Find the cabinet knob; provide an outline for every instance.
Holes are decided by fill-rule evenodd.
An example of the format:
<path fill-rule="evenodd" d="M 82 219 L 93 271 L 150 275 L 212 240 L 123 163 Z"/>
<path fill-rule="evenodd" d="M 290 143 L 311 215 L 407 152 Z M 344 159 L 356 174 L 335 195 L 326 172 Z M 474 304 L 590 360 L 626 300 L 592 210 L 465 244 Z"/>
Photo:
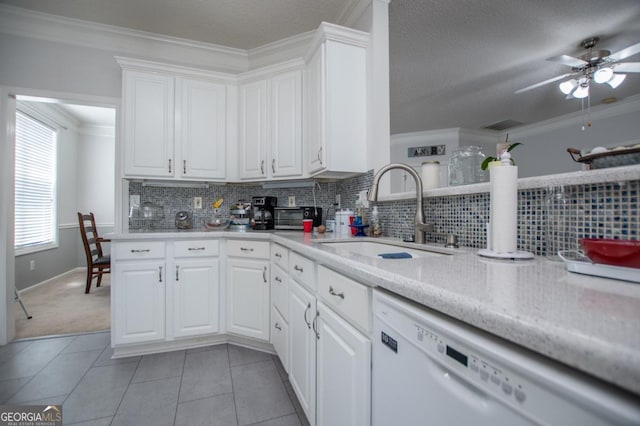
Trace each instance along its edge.
<path fill-rule="evenodd" d="M 186 160 L 183 160 L 183 174 L 186 174 L 187 173 L 186 164 Z"/>
<path fill-rule="evenodd" d="M 263 273 L 263 279 L 264 283 L 267 283 L 267 275 L 266 277 L 267 268 L 268 267 L 264 266 Z"/>
<path fill-rule="evenodd" d="M 168 161 L 168 172 L 171 173 L 172 173 L 172 161 L 170 158 Z"/>
<path fill-rule="evenodd" d="M 334 296 L 339 297 L 344 300 L 345 296 L 343 292 L 336 292 L 331 285 L 329 288 L 329 291 L 330 295 Z"/>
<path fill-rule="evenodd" d="M 205 250 L 205 247 L 192 247 L 188 248 L 188 251 L 201 251 Z"/>
<path fill-rule="evenodd" d="M 303 272 L 303 268 L 298 266 L 297 264 L 295 265 L 294 266 L 294 270 L 295 270 L 302 273 Z"/>
<path fill-rule="evenodd" d="M 264 163 L 265 163 L 263 159 L 260 164 L 261 174 L 265 174 L 264 169 Z"/>
<path fill-rule="evenodd" d="M 277 252 L 273 255 L 276 257 L 281 259 L 282 257 L 283 256 L 279 253 Z"/>
<path fill-rule="evenodd" d="M 281 283 L 282 283 L 282 279 L 280 277 L 276 276 L 275 275 L 274 279 L 276 282 Z"/>
<path fill-rule="evenodd" d="M 175 277 L 176 282 L 179 281 L 179 265 L 176 265 L 176 279 Z"/>
<path fill-rule="evenodd" d="M 146 253 L 150 252 L 150 249 L 131 249 L 131 253 Z"/>
<path fill-rule="evenodd" d="M 275 328 L 280 331 L 282 330 L 281 326 L 276 322 L 274 325 L 274 329 Z"/>
<path fill-rule="evenodd" d="M 244 252 L 253 252 L 253 248 L 251 248 L 241 247 L 240 250 Z"/>
<path fill-rule="evenodd" d="M 274 159 L 276 158 L 272 159 L 272 173 L 276 173 L 275 166 L 275 165 L 276 160 Z"/>
<path fill-rule="evenodd" d="M 159 266 L 159 281 L 160 283 L 163 282 L 162 277 L 162 273 L 163 267 L 161 266 Z"/>

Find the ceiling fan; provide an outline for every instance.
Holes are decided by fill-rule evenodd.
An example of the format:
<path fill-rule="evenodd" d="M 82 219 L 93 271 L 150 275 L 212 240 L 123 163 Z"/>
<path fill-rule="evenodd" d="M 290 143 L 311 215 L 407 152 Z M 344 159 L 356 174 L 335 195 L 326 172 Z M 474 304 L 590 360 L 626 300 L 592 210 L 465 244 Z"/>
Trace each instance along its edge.
<path fill-rule="evenodd" d="M 640 73 L 640 62 L 620 62 L 624 59 L 640 52 L 640 42 L 613 53 L 608 50 L 594 50 L 599 39 L 597 36 L 581 41 L 581 46 L 589 51 L 577 57 L 566 55 L 554 56 L 546 60 L 562 64 L 571 67 L 571 72 L 531 85 L 515 91 L 515 95 L 524 92 L 564 79 L 569 79 L 560 83 L 559 88 L 568 98 L 584 98 L 588 96 L 590 83 L 608 84 L 613 88 L 618 87 L 626 77 L 626 73 Z"/>

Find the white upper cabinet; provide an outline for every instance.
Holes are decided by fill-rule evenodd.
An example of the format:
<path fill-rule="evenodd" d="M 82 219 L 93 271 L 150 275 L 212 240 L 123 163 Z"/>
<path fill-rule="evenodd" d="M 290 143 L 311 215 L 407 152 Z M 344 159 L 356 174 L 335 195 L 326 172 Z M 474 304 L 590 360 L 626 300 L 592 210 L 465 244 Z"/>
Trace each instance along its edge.
<path fill-rule="evenodd" d="M 246 179 L 258 179 L 267 177 L 267 106 L 267 88 L 268 84 L 266 80 L 263 80 L 240 85 L 239 92 L 239 106 L 240 110 L 239 117 L 239 161 L 240 177 Z"/>
<path fill-rule="evenodd" d="M 123 76 L 124 136 L 124 171 L 125 175 L 157 177 L 174 177 L 175 164 L 174 155 L 174 78 L 170 76 L 136 71 L 125 70 Z"/>
<path fill-rule="evenodd" d="M 300 176 L 302 172 L 302 70 L 296 70 L 275 76 L 271 80 L 270 92 L 271 96 L 271 105 L 270 110 L 272 114 L 271 122 L 271 161 L 271 177 Z"/>
<path fill-rule="evenodd" d="M 305 118 L 307 151 L 306 156 L 306 172 L 311 175 L 321 174 L 328 177 L 343 177 L 356 173 L 367 172 L 367 56 L 368 34 L 358 31 L 324 23 L 320 27 L 312 44 L 312 50 L 306 67 Z"/>
<path fill-rule="evenodd" d="M 180 147 L 178 165 L 178 173 L 180 177 L 191 179 L 226 179 L 226 87 L 222 84 L 202 80 L 186 79 L 178 78 L 176 82 L 176 111 L 176 147 Z"/>
<path fill-rule="evenodd" d="M 263 76 L 269 72 L 261 69 L 260 74 L 263 78 L 246 82 L 240 85 L 239 93 L 239 173 L 241 179 L 259 179 L 285 177 L 300 177 L 302 173 L 302 72 L 300 63 L 297 69 L 284 72 L 273 73 L 267 77 Z"/>
<path fill-rule="evenodd" d="M 192 70 L 193 76 L 189 76 L 189 69 L 185 69 L 123 58 L 117 58 L 123 69 L 124 176 L 129 177 L 143 177 L 194 180 L 226 180 L 227 88 L 222 77 L 213 73 L 209 76 L 202 71 Z"/>

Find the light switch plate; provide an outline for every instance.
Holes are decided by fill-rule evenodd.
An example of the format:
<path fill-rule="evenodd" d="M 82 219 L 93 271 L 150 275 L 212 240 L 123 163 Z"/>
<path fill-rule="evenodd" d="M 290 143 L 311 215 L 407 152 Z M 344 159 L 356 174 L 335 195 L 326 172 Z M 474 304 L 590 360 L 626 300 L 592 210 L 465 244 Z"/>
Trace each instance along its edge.
<path fill-rule="evenodd" d="M 296 204 L 295 197 L 296 196 L 292 195 L 288 197 L 288 206 L 291 207 L 295 207 Z"/>
<path fill-rule="evenodd" d="M 140 203 L 140 195 L 138 194 L 134 194 L 130 195 L 130 206 L 138 205 L 139 207 Z"/>

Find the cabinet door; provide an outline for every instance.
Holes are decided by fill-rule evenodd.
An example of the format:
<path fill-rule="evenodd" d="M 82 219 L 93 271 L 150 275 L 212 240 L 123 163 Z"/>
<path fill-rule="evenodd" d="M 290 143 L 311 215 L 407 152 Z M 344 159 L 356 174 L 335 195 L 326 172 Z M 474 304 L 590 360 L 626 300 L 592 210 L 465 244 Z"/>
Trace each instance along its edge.
<path fill-rule="evenodd" d="M 325 102 L 324 95 L 325 91 L 324 82 L 324 64 L 325 58 L 324 45 L 322 45 L 307 64 L 306 85 L 306 110 L 305 114 L 306 122 L 306 141 L 307 151 L 306 155 L 307 161 L 307 173 L 312 173 L 324 169 L 325 159 L 324 139 L 325 141 L 324 126 L 325 115 L 323 109 Z"/>
<path fill-rule="evenodd" d="M 316 298 L 293 280 L 290 283 L 289 306 L 289 380 L 311 425 L 315 425 L 316 363 L 316 337 L 313 328 L 313 324 L 316 314 Z"/>
<path fill-rule="evenodd" d="M 371 365 L 371 344 L 368 339 L 319 301 L 317 325 L 318 329 L 317 354 L 317 425 L 329 426 L 338 424 L 347 426 L 370 425 L 370 409 L 371 387 L 370 379 Z"/>
<path fill-rule="evenodd" d="M 227 328 L 229 332 L 262 340 L 269 341 L 269 317 L 270 313 L 269 282 L 269 262 L 264 260 L 228 259 L 227 264 Z"/>
<path fill-rule="evenodd" d="M 124 74 L 124 91 L 123 95 L 125 140 L 124 174 L 133 176 L 172 177 L 175 171 L 174 156 L 174 81 L 173 77 L 156 74 L 131 71 L 126 70 Z"/>
<path fill-rule="evenodd" d="M 266 164 L 267 135 L 267 80 L 262 80 L 240 86 L 239 112 L 239 173 L 241 178 L 263 178 L 267 176 L 267 167 L 271 166 Z"/>
<path fill-rule="evenodd" d="M 269 166 L 271 175 L 275 177 L 288 176 L 298 176 L 302 174 L 302 82 L 302 74 L 299 70 L 281 74 L 272 78 L 270 88 L 271 138 L 271 157 Z"/>
<path fill-rule="evenodd" d="M 181 156 L 177 165 L 178 175 L 183 178 L 200 179 L 224 179 L 226 174 L 225 158 L 226 154 L 226 89 L 224 85 L 206 81 L 186 79 L 178 79 L 176 83 L 176 118 L 176 132 L 177 138 L 176 147 L 180 147 Z"/>
<path fill-rule="evenodd" d="M 162 261 L 147 261 L 134 263 L 119 262 L 114 264 L 114 281 L 112 285 L 114 299 L 112 303 L 112 325 L 115 344 L 128 344 L 164 340 L 165 336 L 165 290 L 166 272 Z"/>
<path fill-rule="evenodd" d="M 271 313 L 271 342 L 286 372 L 289 372 L 289 363 L 288 358 L 289 354 L 288 347 L 288 324 L 282 317 L 277 309 L 273 305 Z"/>
<path fill-rule="evenodd" d="M 198 260 L 176 260 L 174 266 L 174 321 L 174 333 L 175 337 L 181 337 L 215 333 L 219 331 L 219 259 L 200 259 Z"/>

